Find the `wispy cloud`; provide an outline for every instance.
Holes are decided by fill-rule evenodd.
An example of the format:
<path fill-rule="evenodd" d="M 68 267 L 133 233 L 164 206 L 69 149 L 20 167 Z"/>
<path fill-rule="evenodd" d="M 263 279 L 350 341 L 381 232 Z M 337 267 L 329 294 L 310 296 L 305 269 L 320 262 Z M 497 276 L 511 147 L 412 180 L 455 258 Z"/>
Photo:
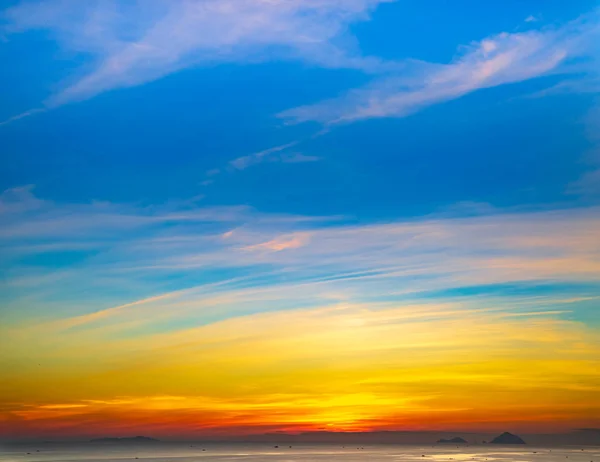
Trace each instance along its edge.
<path fill-rule="evenodd" d="M 159 301 L 162 301 L 166 299 L 173 298 L 181 294 L 177 292 L 170 293 L 164 294 L 137 301 L 114 307 L 109 308 L 96 312 L 74 317 L 67 322 L 63 322 L 59 323 L 62 328 L 69 328 L 88 323 L 98 321 L 115 314 L 123 310 L 136 306 L 148 304 Z"/>
<path fill-rule="evenodd" d="M 294 234 L 287 236 L 274 239 L 267 242 L 252 245 L 245 247 L 246 250 L 253 251 L 275 251 L 277 252 L 289 249 L 296 249 L 304 246 L 307 242 L 309 238 L 309 234 Z"/>
<path fill-rule="evenodd" d="M 235 158 L 228 162 L 227 166 L 222 168 L 214 168 L 205 172 L 205 178 L 199 185 L 208 186 L 214 184 L 218 177 L 226 174 L 245 170 L 251 167 L 266 163 L 295 164 L 321 161 L 323 159 L 317 156 L 303 154 L 294 150 L 305 140 L 297 140 L 285 144 L 279 145 L 257 152 Z M 318 134 L 311 137 L 313 138 L 320 135 Z"/>
<path fill-rule="evenodd" d="M 0 126 L 8 124 L 31 116 L 45 111 L 48 110 L 45 108 L 43 109 L 32 109 L 8 118 L 8 119 L 1 121 L 0 122 Z"/>
<path fill-rule="evenodd" d="M 557 72 L 585 72 L 596 76 L 596 65 L 574 66 L 573 61 L 579 58 L 596 58 L 596 44 L 600 38 L 600 21 L 597 11 L 558 28 L 550 28 L 519 33 L 501 33 L 465 47 L 463 53 L 451 63 L 438 65 L 417 63 L 410 69 L 404 69 L 401 73 L 376 80 L 366 87 L 351 91 L 342 97 L 285 111 L 279 115 L 292 122 L 318 121 L 325 124 L 347 123 L 363 119 L 385 117 L 404 117 L 434 104 L 459 98 L 475 91 L 507 84 L 520 82 Z"/>
<path fill-rule="evenodd" d="M 11 266 L 3 285 L 11 290 L 13 304 L 38 294 L 38 313 L 44 313 L 47 299 L 66 296 L 65 287 L 74 287 L 99 296 L 72 321 L 76 326 L 80 320 L 105 322 L 106 317 L 97 312 L 128 318 L 151 308 L 152 313 L 184 317 L 196 312 L 198 316 L 226 315 L 295 306 L 325 305 L 346 300 L 369 302 L 410 297 L 451 288 L 503 284 L 597 283 L 600 279 L 600 251 L 596 237 L 600 230 L 600 213 L 594 208 L 532 213 L 504 213 L 495 209 L 479 208 L 460 218 L 447 212 L 417 220 L 365 225 L 345 224 L 342 217 L 310 217 L 262 214 L 247 208 L 203 208 L 185 203 L 157 209 L 109 204 L 52 204 L 36 198 L 29 190 L 21 199 L 23 206 L 12 201 L 11 212 L 2 214 L 3 231 L 0 235 L 4 264 Z M 59 255 L 66 251 L 79 257 L 62 263 L 31 265 L 33 255 Z M 62 304 L 63 313 L 78 305 L 74 301 Z M 60 316 L 54 305 L 46 314 Z M 33 295 L 27 288 L 34 285 L 38 288 Z M 140 316 L 146 323 L 153 317 Z"/>
<path fill-rule="evenodd" d="M 3 191 L 0 195 L 0 215 L 12 213 L 12 214 L 25 212 L 38 209 L 44 206 L 46 202 L 36 198 L 32 191 L 33 191 L 34 187 L 33 185 L 28 185 L 26 186 L 13 188 Z"/>
<path fill-rule="evenodd" d="M 300 143 L 298 141 L 294 141 L 283 145 L 277 146 L 255 153 L 245 156 L 237 158 L 229 162 L 230 166 L 238 170 L 243 170 L 251 166 L 271 159 L 270 156 L 273 154 L 279 153 L 293 147 L 298 145 Z"/>
<path fill-rule="evenodd" d="M 306 155 L 301 153 L 291 153 L 289 154 L 282 154 L 280 157 L 280 161 L 284 163 L 297 163 L 316 162 L 321 160 L 321 158 L 317 156 L 310 155 Z"/>
<path fill-rule="evenodd" d="M 342 48 L 338 46 L 340 36 L 346 34 L 346 26 L 351 23 L 368 19 L 370 12 L 379 4 L 390 0 L 292 0 L 284 2 L 275 2 L 268 0 L 192 0 L 184 1 L 154 0 L 150 2 L 119 2 L 111 0 L 96 0 L 83 2 L 75 0 L 24 1 L 2 11 L 2 32 L 7 36 L 34 29 L 46 29 L 64 47 L 84 54 L 91 63 L 80 77 L 46 100 L 45 107 L 52 107 L 74 101 L 84 100 L 106 91 L 143 84 L 191 66 L 230 61 L 263 61 L 274 57 L 307 60 L 328 67 L 349 67 L 368 71 L 386 65 L 376 58 L 364 58 L 352 47 Z"/>
<path fill-rule="evenodd" d="M 363 55 L 348 36 L 348 24 L 369 19 L 369 14 L 380 4 L 395 0 L 323 0 L 275 2 L 267 0 L 193 0 L 178 2 L 155 0 L 148 4 L 96 0 L 88 2 L 70 0 L 24 1 L 2 12 L 2 32 L 8 37 L 31 29 L 45 29 L 65 48 L 84 54 L 88 63 L 78 78 L 67 83 L 62 90 L 48 98 L 41 107 L 10 118 L 3 123 L 8 123 L 62 104 L 86 99 L 103 92 L 143 84 L 189 67 L 226 62 L 258 62 L 274 59 L 306 60 L 322 67 L 355 69 L 377 75 L 369 86 L 351 91 L 343 97 L 285 111 L 279 115 L 291 122 L 317 121 L 326 124 L 346 123 L 367 118 L 406 116 L 433 104 L 451 100 L 481 89 L 523 81 L 556 72 L 588 72 L 595 66 L 571 66 L 574 59 L 596 57 L 595 46 L 599 36 L 598 11 L 593 12 L 565 25 L 518 33 L 501 33 L 463 47 L 459 56 L 449 64 L 419 62 L 414 60 L 391 61 Z M 244 168 L 261 158 L 257 155 L 232 160 L 233 168 Z M 533 24 L 536 18 L 531 16 L 525 20 Z"/>
<path fill-rule="evenodd" d="M 571 184 L 568 189 L 568 192 L 586 197 L 600 197 L 600 167 L 584 173 L 579 179 Z M 600 164 L 600 162 L 596 163 Z"/>

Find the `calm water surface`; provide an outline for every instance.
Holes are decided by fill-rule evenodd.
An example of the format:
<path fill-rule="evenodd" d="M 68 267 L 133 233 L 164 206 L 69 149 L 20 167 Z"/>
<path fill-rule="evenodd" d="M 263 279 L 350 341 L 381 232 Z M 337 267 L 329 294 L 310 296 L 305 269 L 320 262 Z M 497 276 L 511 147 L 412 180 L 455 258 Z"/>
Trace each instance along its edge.
<path fill-rule="evenodd" d="M 321 445 L 315 446 L 303 445 L 290 448 L 285 444 L 275 448 L 271 445 L 213 445 L 203 444 L 185 445 L 163 444 L 158 443 L 144 446 L 101 445 L 85 446 L 48 445 L 26 446 L 8 446 L 0 447 L 0 460 L 8 462 L 66 462 L 81 461 L 90 462 L 131 461 L 140 460 L 151 462 L 279 462 L 344 461 L 351 462 L 366 461 L 383 462 L 402 461 L 437 462 L 448 461 L 565 462 L 600 462 L 600 447 L 539 448 L 531 447 L 506 447 L 470 446 L 457 448 L 456 446 L 408 446 L 404 445 L 388 446 L 364 446 L 363 448 Z"/>

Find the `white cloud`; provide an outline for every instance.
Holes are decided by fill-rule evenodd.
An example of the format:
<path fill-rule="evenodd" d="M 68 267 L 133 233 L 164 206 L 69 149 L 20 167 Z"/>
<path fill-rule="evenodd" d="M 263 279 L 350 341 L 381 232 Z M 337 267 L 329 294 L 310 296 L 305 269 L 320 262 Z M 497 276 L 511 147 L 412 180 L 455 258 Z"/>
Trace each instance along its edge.
<path fill-rule="evenodd" d="M 527 80 L 557 72 L 584 71 L 596 75 L 596 61 L 591 65 L 569 67 L 574 59 L 584 57 L 593 58 L 600 33 L 598 13 L 595 12 L 559 28 L 510 34 L 503 33 L 490 37 L 466 47 L 463 54 L 448 65 L 426 65 L 417 62 L 411 70 L 406 68 L 402 74 L 378 79 L 366 87 L 352 91 L 342 97 L 285 111 L 280 116 L 293 122 L 315 121 L 327 124 L 347 123 L 363 119 L 383 117 L 404 117 L 431 105 L 458 98 L 478 90 Z"/>
<path fill-rule="evenodd" d="M 179 1 L 157 0 L 125 2 L 114 0 L 46 0 L 42 1 L 22 1 L 2 13 L 4 34 L 9 35 L 33 29 L 47 29 L 65 48 L 86 54 L 93 63 L 90 69 L 60 92 L 50 97 L 45 104 L 49 107 L 89 98 L 104 91 L 143 84 L 190 66 L 227 61 L 260 61 L 274 57 L 300 59 L 315 62 L 322 66 L 356 68 L 371 71 L 390 65 L 375 58 L 364 58 L 356 51 L 352 41 L 344 37 L 349 23 L 368 19 L 369 12 L 379 4 L 390 0 L 186 0 Z"/>

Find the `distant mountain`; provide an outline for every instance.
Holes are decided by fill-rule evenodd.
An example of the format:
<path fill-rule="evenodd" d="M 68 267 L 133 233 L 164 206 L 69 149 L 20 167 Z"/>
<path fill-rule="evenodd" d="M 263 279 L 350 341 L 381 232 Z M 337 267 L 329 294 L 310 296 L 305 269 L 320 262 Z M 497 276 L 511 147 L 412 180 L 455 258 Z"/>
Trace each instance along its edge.
<path fill-rule="evenodd" d="M 453 437 L 455 438 L 447 439 L 443 439 L 443 438 L 438 440 L 437 443 L 448 444 L 467 444 L 468 442 L 464 439 L 460 437 Z"/>
<path fill-rule="evenodd" d="M 491 441 L 492 444 L 526 444 L 524 440 L 522 440 L 519 436 L 515 435 L 512 434 L 508 432 L 504 432 L 504 433 L 498 436 Z"/>
<path fill-rule="evenodd" d="M 89 442 L 96 443 L 149 443 L 158 442 L 159 440 L 153 438 L 142 436 L 138 436 L 134 437 L 114 438 L 105 438 L 93 439 Z"/>

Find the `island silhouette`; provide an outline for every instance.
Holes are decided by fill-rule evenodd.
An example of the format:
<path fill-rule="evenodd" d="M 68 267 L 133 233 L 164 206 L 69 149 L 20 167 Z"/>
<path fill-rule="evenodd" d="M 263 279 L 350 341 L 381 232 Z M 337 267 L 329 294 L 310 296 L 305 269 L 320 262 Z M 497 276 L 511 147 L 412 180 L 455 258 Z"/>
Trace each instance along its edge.
<path fill-rule="evenodd" d="M 468 442 L 464 439 L 460 437 L 456 437 L 449 439 L 445 439 L 443 438 L 438 440 L 437 443 L 446 444 L 467 444 Z"/>
<path fill-rule="evenodd" d="M 525 441 L 518 436 L 510 433 L 509 432 L 505 432 L 500 435 L 494 438 L 491 442 L 491 444 L 526 444 Z"/>

